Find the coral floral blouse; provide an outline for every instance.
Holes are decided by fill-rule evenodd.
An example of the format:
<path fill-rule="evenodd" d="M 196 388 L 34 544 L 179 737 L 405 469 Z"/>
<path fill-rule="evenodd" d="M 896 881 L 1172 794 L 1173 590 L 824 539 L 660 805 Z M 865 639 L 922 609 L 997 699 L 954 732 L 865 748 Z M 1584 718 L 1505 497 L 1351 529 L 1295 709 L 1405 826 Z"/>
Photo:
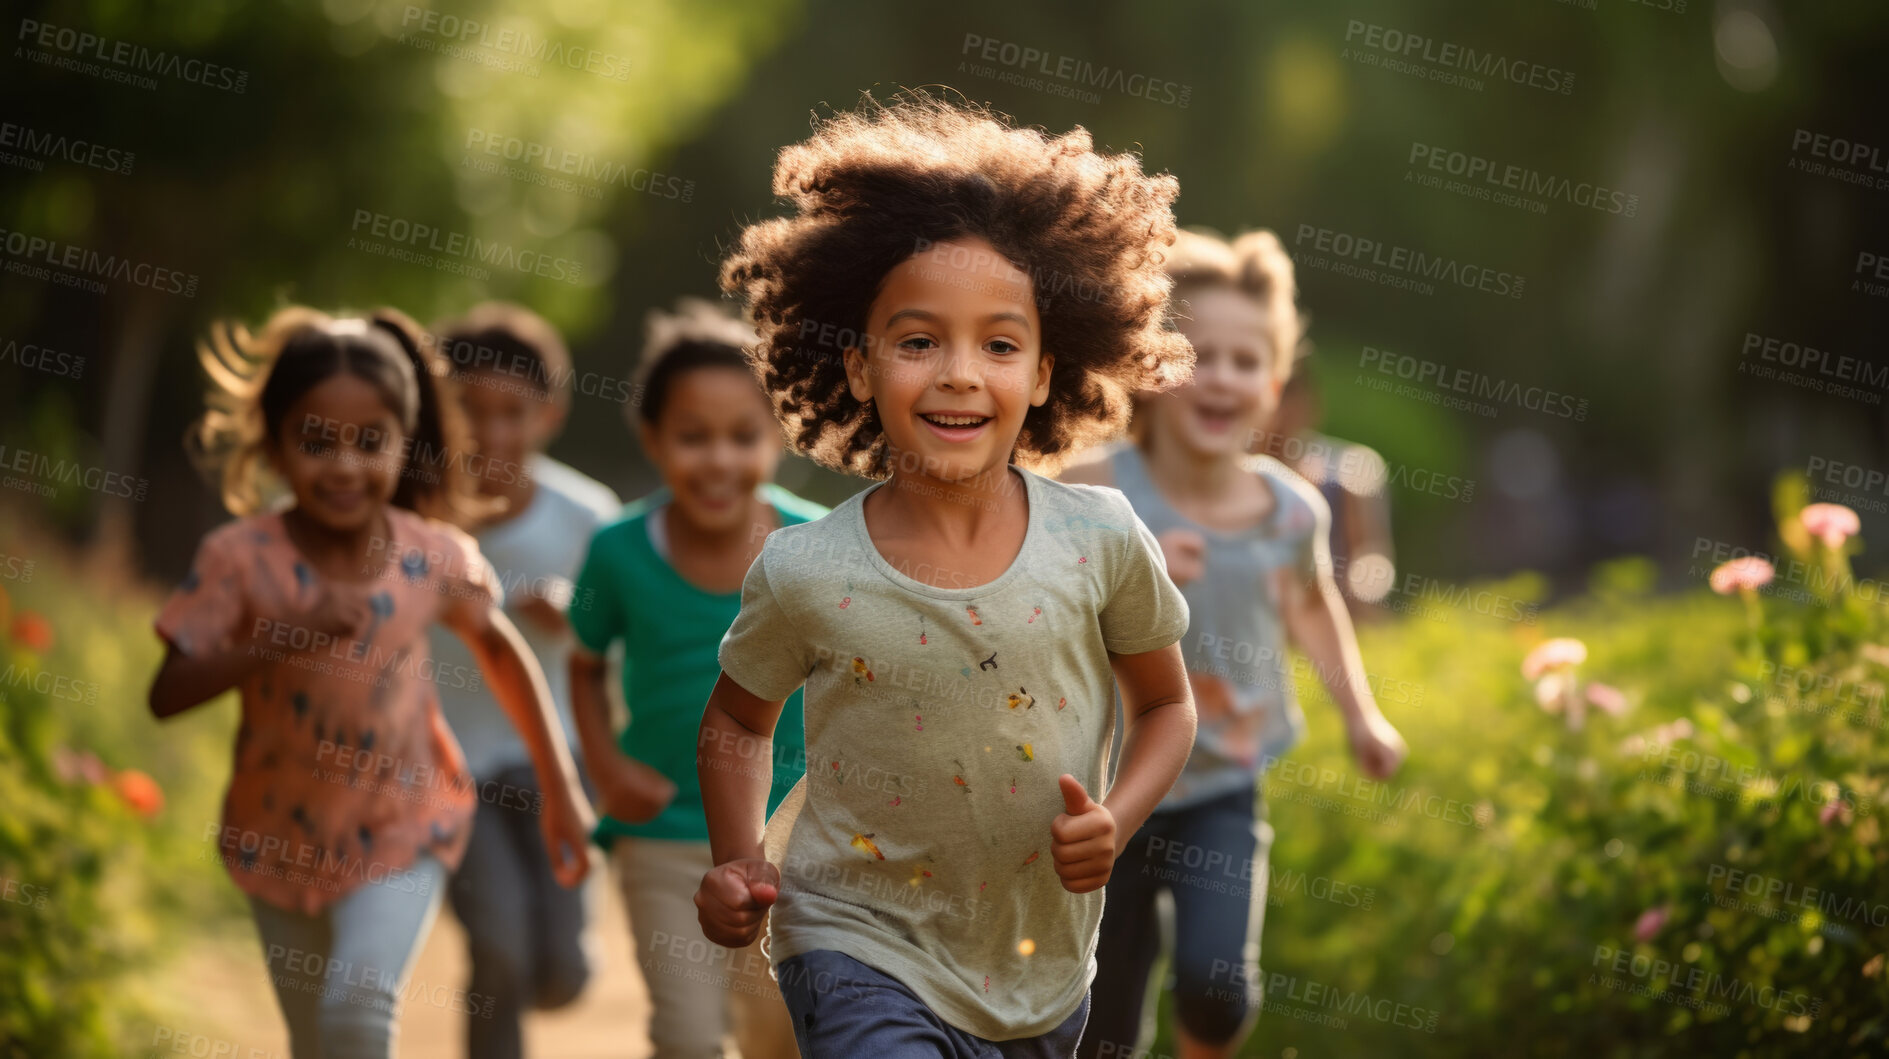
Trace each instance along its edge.
<path fill-rule="evenodd" d="M 242 720 L 234 745 L 234 769 L 217 835 L 216 852 L 241 890 L 274 906 L 313 915 L 361 885 L 399 878 L 423 851 L 456 868 L 469 834 L 476 793 L 457 744 L 440 712 L 436 681 L 476 687 L 478 672 L 439 672 L 430 659 L 426 629 L 458 608 L 490 606 L 500 600 L 498 582 L 470 535 L 389 505 L 390 540 L 371 543 L 365 566 L 379 569 L 366 583 L 328 582 L 330 592 L 365 596 L 372 617 L 357 637 L 333 637 L 296 622 L 320 597 L 323 580 L 292 544 L 280 514 L 261 514 L 230 522 L 205 535 L 190 573 L 165 604 L 154 624 L 159 635 L 185 656 L 253 636 L 251 650 L 267 658 L 240 686 Z"/>

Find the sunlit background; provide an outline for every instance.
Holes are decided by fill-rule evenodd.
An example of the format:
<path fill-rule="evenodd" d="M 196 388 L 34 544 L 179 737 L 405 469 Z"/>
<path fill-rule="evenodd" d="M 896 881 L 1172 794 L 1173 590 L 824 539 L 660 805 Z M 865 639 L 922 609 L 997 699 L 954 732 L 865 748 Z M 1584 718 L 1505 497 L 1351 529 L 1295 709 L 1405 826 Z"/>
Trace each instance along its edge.
<path fill-rule="evenodd" d="M 773 214 L 771 160 L 819 115 L 910 86 L 949 90 L 1056 133 L 1076 125 L 1180 178 L 1179 221 L 1227 232 L 1272 227 L 1296 258 L 1326 433 L 1372 446 L 1385 460 L 1398 578 L 1365 620 L 1365 663 L 1413 755 L 1387 792 L 1320 778 L 1349 769 L 1335 715 L 1302 679 L 1315 737 L 1266 782 L 1278 839 L 1265 939 L 1268 1003 L 1246 1055 L 1877 1055 L 1888 1039 L 1889 875 L 1881 871 L 1889 744 L 1884 738 L 1881 562 L 1861 545 L 1889 531 L 1889 354 L 1888 8 L 1680 0 L 1018 4 L 510 2 L 441 6 L 357 0 L 150 5 L 104 1 L 14 4 L 0 99 L 0 612 L 10 633 L 0 732 L 0 1055 L 149 1055 L 200 1039 L 287 1054 L 246 915 L 203 838 L 227 777 L 233 707 L 211 708 L 159 728 L 143 706 L 159 650 L 149 619 L 203 532 L 227 518 L 181 442 L 204 397 L 193 346 L 222 317 L 258 324 L 277 305 L 396 306 L 426 322 L 495 296 L 528 303 L 566 331 L 579 386 L 556 456 L 634 498 L 655 484 L 626 425 L 624 399 L 648 310 L 714 291 L 717 264 L 741 223 Z M 534 1028 L 545 1055 L 643 1055 L 634 967 L 619 937 L 602 993 Z M 1814 499 L 1855 509 L 1862 533 L 1837 552 L 1801 531 L 1797 510 Z M 1778 580 L 1744 601 L 1707 587 L 1718 563 L 1751 552 L 1774 561 Z M 410 1004 L 407 1055 L 458 1054 L 452 1018 Z M 1581 639 L 1586 658 L 1545 691 L 1523 657 L 1557 636 Z M 830 504 L 862 484 L 790 459 L 781 483 Z M 1575 728 L 1559 699 L 1595 684 L 1618 696 Z M 1337 1017 L 1319 996 L 1367 997 Z M 1376 1000 L 1426 1012 L 1415 1029 Z M 1615 972 L 1602 951 L 1647 957 Z M 1164 1015 L 1154 1054 L 1174 1049 Z"/>

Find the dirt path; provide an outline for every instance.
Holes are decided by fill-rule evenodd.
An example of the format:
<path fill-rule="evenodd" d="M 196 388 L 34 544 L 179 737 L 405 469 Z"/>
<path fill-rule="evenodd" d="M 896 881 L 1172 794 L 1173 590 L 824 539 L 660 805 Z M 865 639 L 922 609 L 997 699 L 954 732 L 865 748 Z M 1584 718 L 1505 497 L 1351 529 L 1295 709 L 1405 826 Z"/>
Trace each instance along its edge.
<path fill-rule="evenodd" d="M 183 954 L 159 987 L 178 1015 L 153 1030 L 150 1055 L 216 1056 L 225 1059 L 289 1059 L 287 1036 L 253 931 L 233 939 L 206 941 Z M 604 960 L 581 999 L 567 1009 L 529 1015 L 526 1024 L 527 1055 L 560 1059 L 648 1059 L 652 1050 L 647 1039 L 648 999 L 640 971 L 633 961 L 627 919 L 612 879 L 605 878 L 598 891 L 599 933 Z M 467 978 L 465 936 L 456 918 L 443 906 L 413 972 L 408 994 L 421 985 L 420 996 L 438 994 L 440 1004 L 411 999 L 402 1009 L 398 1055 L 403 1059 L 462 1059 L 466 1016 L 452 1005 L 453 990 L 463 989 Z"/>

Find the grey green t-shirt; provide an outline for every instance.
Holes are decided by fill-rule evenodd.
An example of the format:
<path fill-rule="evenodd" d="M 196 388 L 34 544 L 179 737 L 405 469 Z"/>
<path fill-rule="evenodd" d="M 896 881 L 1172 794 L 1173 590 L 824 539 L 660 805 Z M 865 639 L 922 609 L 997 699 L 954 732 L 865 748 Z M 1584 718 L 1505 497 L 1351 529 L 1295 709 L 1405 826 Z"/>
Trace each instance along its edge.
<path fill-rule="evenodd" d="M 1053 869 L 1050 825 L 1065 808 L 1057 778 L 1070 773 L 1098 800 L 1104 798 L 1116 700 L 1108 653 L 1138 654 L 1174 645 L 1188 628 L 1187 604 L 1166 574 L 1160 547 L 1118 490 L 1055 482 L 1017 468 L 1009 480 L 1025 487 L 1030 518 L 1021 551 L 1002 576 L 976 587 L 933 587 L 931 569 L 898 570 L 872 545 L 863 516 L 864 490 L 816 521 L 775 531 L 746 576 L 740 613 L 721 643 L 720 664 L 731 679 L 762 699 L 781 700 L 803 684 L 808 772 L 784 839 L 782 894 L 770 918 L 770 952 L 775 963 L 818 948 L 841 951 L 903 982 L 946 1022 L 977 1036 L 997 1041 L 1041 1035 L 1072 1014 L 1091 983 L 1103 893 L 1069 894 Z M 779 842 L 786 803 L 770 826 L 770 847 Z"/>

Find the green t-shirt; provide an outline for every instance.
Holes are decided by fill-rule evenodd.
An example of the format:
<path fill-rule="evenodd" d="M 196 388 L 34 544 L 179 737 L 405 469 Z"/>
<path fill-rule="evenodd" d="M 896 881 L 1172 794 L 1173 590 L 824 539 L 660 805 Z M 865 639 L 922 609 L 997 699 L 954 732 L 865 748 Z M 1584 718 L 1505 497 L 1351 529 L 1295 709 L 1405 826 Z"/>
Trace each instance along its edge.
<path fill-rule="evenodd" d="M 669 491 L 663 488 L 625 508 L 621 517 L 596 531 L 578 577 L 569 616 L 576 637 L 588 650 L 603 655 L 619 639 L 624 646 L 620 681 L 631 719 L 618 737 L 623 753 L 656 769 L 678 786 L 675 798 L 657 817 L 640 825 L 602 816 L 594 838 L 605 847 L 618 835 L 670 840 L 707 842 L 708 836 L 696 764 L 698 735 L 703 711 L 721 671 L 717 649 L 741 607 L 741 592 L 708 593 L 687 582 L 656 550 L 650 535 L 650 517 L 669 501 Z M 806 770 L 801 694 L 797 691 L 786 702 L 774 735 L 772 788 L 768 805 L 770 813 Z M 769 483 L 761 493 L 774 507 L 783 527 L 816 520 L 828 510 Z"/>

